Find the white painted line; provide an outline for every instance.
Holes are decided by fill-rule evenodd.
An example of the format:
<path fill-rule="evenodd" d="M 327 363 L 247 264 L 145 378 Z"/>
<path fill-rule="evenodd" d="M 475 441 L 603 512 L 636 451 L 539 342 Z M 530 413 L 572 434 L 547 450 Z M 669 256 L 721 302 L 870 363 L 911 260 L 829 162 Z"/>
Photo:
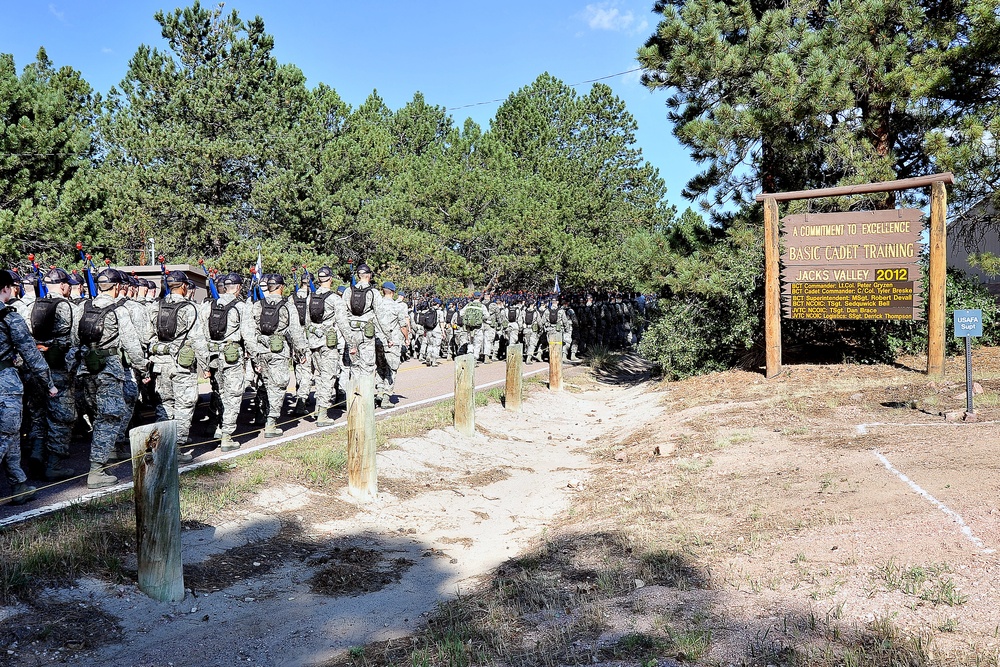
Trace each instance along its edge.
<path fill-rule="evenodd" d="M 985 553 L 994 553 L 995 549 L 987 549 L 982 541 L 974 535 L 971 529 L 964 521 L 961 516 L 926 491 L 893 466 L 886 457 L 877 450 L 871 450 L 889 472 L 894 474 L 911 488 L 918 495 L 925 499 L 961 526 L 961 533 L 971 542 Z"/>
<path fill-rule="evenodd" d="M 18 523 L 78 504 L 85 503 L 109 495 L 133 488 L 133 482 L 126 482 L 90 492 L 72 499 L 33 509 L 0 519 L 0 528 Z M 179 468 L 180 473 L 193 470 L 260 450 L 265 449 L 306 437 L 339 429 L 346 426 L 346 419 L 329 426 L 320 427 L 272 440 L 268 440 L 252 446 L 240 448 L 211 459 L 192 463 Z M 382 419 L 396 412 L 445 400 L 454 396 L 454 392 L 449 393 L 384 410 L 377 413 L 377 419 Z M 505 379 L 474 386 L 476 391 L 504 383 Z M 549 370 L 547 366 L 523 374 L 524 378 Z"/>

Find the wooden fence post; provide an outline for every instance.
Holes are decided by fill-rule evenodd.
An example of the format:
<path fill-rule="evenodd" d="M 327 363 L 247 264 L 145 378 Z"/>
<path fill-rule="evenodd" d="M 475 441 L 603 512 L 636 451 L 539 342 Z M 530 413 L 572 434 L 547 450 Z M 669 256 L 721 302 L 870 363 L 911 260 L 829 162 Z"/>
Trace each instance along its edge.
<path fill-rule="evenodd" d="M 348 493 L 353 497 L 363 501 L 375 500 L 378 492 L 376 457 L 376 447 L 374 401 L 374 374 L 351 372 L 347 390 L 347 447 Z"/>
<path fill-rule="evenodd" d="M 171 420 L 133 428 L 129 433 L 133 468 L 138 570 L 138 587 L 148 596 L 160 602 L 179 602 L 185 598 L 181 549 L 181 533 L 176 421 Z"/>
<path fill-rule="evenodd" d="M 929 287 L 927 296 L 928 302 L 928 346 L 927 371 L 928 375 L 939 376 L 944 374 L 945 352 L 946 270 L 947 253 L 946 238 L 946 224 L 947 196 L 944 181 L 935 181 L 931 186 L 930 223 L 929 234 Z"/>
<path fill-rule="evenodd" d="M 561 333 L 556 333 L 549 337 L 549 388 L 553 391 L 562 391 L 562 365 L 561 365 L 563 350 L 563 337 Z"/>
<path fill-rule="evenodd" d="M 778 206 L 775 198 L 767 196 L 764 201 L 765 299 L 765 378 L 775 377 L 781 370 L 782 361 L 781 354 L 781 297 L 779 255 L 779 233 Z"/>
<path fill-rule="evenodd" d="M 505 394 L 505 409 L 520 412 L 522 408 L 523 374 L 522 366 L 523 362 L 522 356 L 523 350 L 522 344 L 514 344 L 507 347 Z"/>
<path fill-rule="evenodd" d="M 475 435 L 475 413 L 474 376 L 475 360 L 471 354 L 460 355 L 455 360 L 455 375 L 454 424 L 457 431 L 464 436 L 471 437 Z"/>

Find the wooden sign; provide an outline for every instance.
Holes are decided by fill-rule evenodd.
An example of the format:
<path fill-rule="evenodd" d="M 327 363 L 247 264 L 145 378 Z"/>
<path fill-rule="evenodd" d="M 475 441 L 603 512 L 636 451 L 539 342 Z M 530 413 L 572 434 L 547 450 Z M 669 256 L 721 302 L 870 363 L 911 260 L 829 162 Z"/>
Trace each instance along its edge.
<path fill-rule="evenodd" d="M 878 211 L 790 215 L 782 219 L 782 292 L 785 318 L 796 319 L 907 320 L 919 319 L 922 308 L 919 262 L 922 211 L 915 209 L 897 209 Z"/>

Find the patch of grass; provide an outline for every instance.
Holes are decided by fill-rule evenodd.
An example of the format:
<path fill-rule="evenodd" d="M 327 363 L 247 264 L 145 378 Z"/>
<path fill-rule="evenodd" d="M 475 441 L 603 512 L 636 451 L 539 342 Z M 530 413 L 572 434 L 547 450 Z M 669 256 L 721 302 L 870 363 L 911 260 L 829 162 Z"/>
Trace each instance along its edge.
<path fill-rule="evenodd" d="M 901 567 L 893 556 L 887 562 L 876 570 L 875 577 L 883 582 L 887 590 L 895 590 L 934 604 L 945 604 L 949 606 L 963 605 L 968 597 L 960 592 L 951 578 L 942 576 L 952 571 L 948 564 L 932 564 L 925 566 L 917 566 Z"/>
<path fill-rule="evenodd" d="M 618 364 L 621 358 L 621 354 L 607 347 L 599 345 L 592 345 L 588 350 L 584 358 L 584 363 L 594 371 L 606 371 L 614 369 Z"/>
<path fill-rule="evenodd" d="M 985 391 L 981 394 L 974 397 L 974 402 L 976 406 L 987 408 L 993 408 L 1000 407 L 1000 392 L 992 391 Z"/>

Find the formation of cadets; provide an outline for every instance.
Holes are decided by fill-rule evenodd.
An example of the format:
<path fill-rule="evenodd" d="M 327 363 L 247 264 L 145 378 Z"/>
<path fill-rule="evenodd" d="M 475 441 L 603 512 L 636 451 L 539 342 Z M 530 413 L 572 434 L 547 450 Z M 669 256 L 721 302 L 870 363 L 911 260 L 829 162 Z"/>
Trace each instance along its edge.
<path fill-rule="evenodd" d="M 58 268 L 24 279 L 14 271 L 0 270 L 0 455 L 14 505 L 31 501 L 36 489 L 26 476 L 56 482 L 79 473 L 67 464 L 74 433 L 90 431 L 88 488 L 100 488 L 118 483 L 108 465 L 131 457 L 127 431 L 151 412 L 156 420 L 176 420 L 179 462 L 191 461 L 190 433 L 202 378 L 212 383 L 211 415 L 219 448 L 227 452 L 241 447 L 234 437 L 247 389 L 252 390 L 253 417 L 267 438 L 278 436 L 292 374 L 296 389 L 287 414 L 300 417 L 315 414 L 318 428 L 334 423 L 328 411 L 342 402 L 349 373 L 375 374 L 375 405 L 388 408 L 394 395 L 395 376 L 402 361 L 412 357 L 436 367 L 442 359 L 468 353 L 487 364 L 503 357 L 508 346 L 521 342 L 525 361 L 542 360 L 554 335 L 562 336 L 564 359 L 575 359 L 592 347 L 625 348 L 638 342 L 647 305 L 644 297 L 590 294 L 571 297 L 474 293 L 472 299 L 406 298 L 393 283 L 373 284 L 371 268 L 361 263 L 353 285 L 334 286 L 335 274 L 328 266 L 304 275 L 288 292 L 282 274 L 264 274 L 251 283 L 235 272 L 215 277 L 218 296 L 197 304 L 192 299 L 194 284 L 183 271 L 164 272 L 161 285 L 109 267 L 93 278 L 93 298 L 83 298 L 84 279 Z"/>

